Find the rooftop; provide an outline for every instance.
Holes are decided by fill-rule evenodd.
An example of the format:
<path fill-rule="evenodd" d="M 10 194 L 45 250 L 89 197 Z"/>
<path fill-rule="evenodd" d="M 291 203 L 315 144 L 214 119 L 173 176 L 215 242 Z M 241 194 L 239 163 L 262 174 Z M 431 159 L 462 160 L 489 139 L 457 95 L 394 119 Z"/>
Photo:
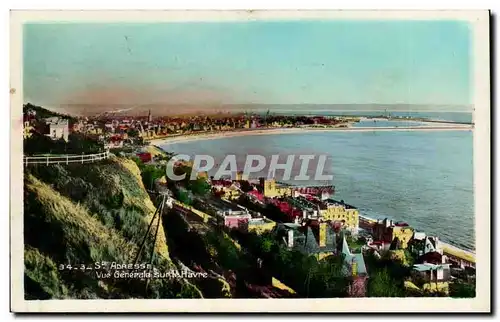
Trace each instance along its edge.
<path fill-rule="evenodd" d="M 297 198 L 288 197 L 288 198 L 284 199 L 292 205 L 303 210 L 312 211 L 317 210 L 317 206 L 306 199 L 301 197 Z"/>
<path fill-rule="evenodd" d="M 234 184 L 233 183 L 231 180 L 220 179 L 222 180 L 212 180 L 211 183 L 214 186 L 221 186 L 228 187 Z"/>
<path fill-rule="evenodd" d="M 267 218 L 263 217 L 258 217 L 260 218 L 252 218 L 250 219 L 250 223 L 253 225 L 262 225 L 266 224 L 274 222 L 273 221 Z"/>
<path fill-rule="evenodd" d="M 357 208 L 351 205 L 347 204 L 342 201 L 339 201 L 329 198 L 325 200 L 324 199 L 324 203 L 328 204 L 326 205 L 338 206 L 342 206 L 346 209 L 357 209 Z"/>
<path fill-rule="evenodd" d="M 59 117 L 50 117 L 44 119 L 46 123 L 46 124 L 53 125 L 63 125 L 61 126 L 67 125 L 69 124 L 68 119 L 64 119 Z"/>
<path fill-rule="evenodd" d="M 357 266 L 357 275 L 366 275 L 367 271 L 363 255 L 362 253 L 351 253 L 347 242 L 345 238 L 346 237 L 343 237 L 342 244 L 342 252 L 345 256 L 344 261 L 351 264 L 356 262 Z"/>
<path fill-rule="evenodd" d="M 336 239 L 336 235 L 330 225 L 326 225 L 326 246 L 320 247 L 319 244 L 319 226 L 311 226 L 307 225 L 303 226 L 298 224 L 290 223 L 286 223 L 284 224 L 279 224 L 278 231 L 281 229 L 286 231 L 290 230 L 294 230 L 293 241 L 293 248 L 307 254 L 314 254 L 326 252 L 335 252 L 337 247 Z"/>
<path fill-rule="evenodd" d="M 413 266 L 413 270 L 415 270 L 421 272 L 434 270 L 439 269 L 447 268 L 451 265 L 449 264 L 439 264 L 439 265 L 428 263 L 424 263 L 426 264 L 416 264 Z"/>
<path fill-rule="evenodd" d="M 245 211 L 246 213 L 246 208 L 239 206 L 235 204 L 222 199 L 215 198 L 211 198 L 205 201 L 211 206 L 215 208 L 220 211 L 224 211 L 229 212 L 229 211 L 234 212 Z"/>

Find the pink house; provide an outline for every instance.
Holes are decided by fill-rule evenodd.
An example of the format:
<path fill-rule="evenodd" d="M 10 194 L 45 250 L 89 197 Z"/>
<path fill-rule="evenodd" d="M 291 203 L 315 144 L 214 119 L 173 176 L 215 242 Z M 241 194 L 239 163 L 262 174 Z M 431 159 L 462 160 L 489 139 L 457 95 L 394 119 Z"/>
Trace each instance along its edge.
<path fill-rule="evenodd" d="M 238 228 L 242 226 L 247 226 L 250 219 L 251 219 L 251 215 L 250 214 L 247 214 L 243 215 L 228 215 L 224 216 L 224 225 L 229 228 Z"/>
<path fill-rule="evenodd" d="M 262 193 L 258 192 L 257 190 L 253 190 L 246 193 L 250 195 L 251 195 L 257 199 L 258 200 L 262 202 L 264 201 L 264 197 Z"/>

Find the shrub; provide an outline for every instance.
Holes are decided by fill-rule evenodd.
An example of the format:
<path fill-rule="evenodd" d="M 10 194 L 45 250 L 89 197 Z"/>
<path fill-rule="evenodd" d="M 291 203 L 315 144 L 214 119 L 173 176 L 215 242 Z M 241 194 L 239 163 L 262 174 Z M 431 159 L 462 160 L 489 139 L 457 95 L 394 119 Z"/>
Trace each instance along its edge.
<path fill-rule="evenodd" d="M 475 298 L 476 296 L 476 288 L 475 283 L 454 282 L 456 283 L 450 283 L 450 294 L 449 292 L 450 297 L 459 298 Z"/>
<path fill-rule="evenodd" d="M 65 297 L 68 291 L 60 279 L 59 273 L 55 264 L 51 259 L 43 255 L 36 249 L 26 244 L 24 252 L 25 264 L 25 280 L 26 294 L 28 299 L 47 298 L 60 299 Z"/>
<path fill-rule="evenodd" d="M 370 276 L 368 283 L 368 297 L 404 297 L 404 293 L 403 289 L 398 281 L 391 277 L 390 272 L 386 269 L 382 269 L 384 270 L 378 271 Z"/>

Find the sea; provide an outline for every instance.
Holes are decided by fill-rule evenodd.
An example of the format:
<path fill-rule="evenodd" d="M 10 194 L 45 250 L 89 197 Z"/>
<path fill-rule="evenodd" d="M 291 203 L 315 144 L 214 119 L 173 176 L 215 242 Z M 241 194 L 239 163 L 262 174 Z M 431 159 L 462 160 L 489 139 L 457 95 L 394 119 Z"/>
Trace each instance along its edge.
<path fill-rule="evenodd" d="M 446 131 L 338 132 L 310 132 L 303 134 L 285 134 L 231 137 L 212 140 L 203 140 L 159 145 L 165 150 L 189 155 L 206 154 L 221 158 L 230 153 L 244 155 L 252 151 L 260 151 L 264 154 L 286 153 L 293 154 L 304 150 L 331 155 L 331 171 L 335 188 L 335 198 L 357 207 L 362 215 L 372 218 L 407 222 L 412 227 L 463 249 L 475 251 L 474 218 L 473 159 L 473 131 Z M 403 115 L 394 112 L 392 115 L 421 117 L 430 119 L 463 122 L 472 122 L 472 113 L 434 112 L 402 112 Z M 376 121 L 365 119 L 355 126 L 415 126 L 414 122 L 398 121 Z M 366 112 L 352 112 L 344 115 L 369 116 Z M 373 116 L 382 115 L 380 111 L 374 111 Z M 340 115 L 337 111 L 332 115 Z"/>

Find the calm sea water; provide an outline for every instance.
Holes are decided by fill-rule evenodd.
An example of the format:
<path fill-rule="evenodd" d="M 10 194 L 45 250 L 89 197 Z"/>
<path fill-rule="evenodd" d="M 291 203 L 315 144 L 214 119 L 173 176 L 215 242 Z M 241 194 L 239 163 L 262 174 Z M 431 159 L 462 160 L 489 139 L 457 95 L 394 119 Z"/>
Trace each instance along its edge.
<path fill-rule="evenodd" d="M 428 122 L 428 123 L 400 120 L 373 120 L 367 119 L 353 124 L 353 127 L 413 127 L 430 126 L 434 126 L 437 124 Z"/>
<path fill-rule="evenodd" d="M 324 132 L 301 134 L 286 134 L 239 137 L 161 145 L 164 149 L 178 153 L 195 154 L 207 154 L 221 158 L 230 153 L 243 156 L 251 152 L 259 151 L 266 155 L 280 153 L 300 153 L 307 146 L 307 150 L 331 156 L 337 199 L 343 199 L 359 208 L 362 214 L 374 218 L 387 218 L 406 222 L 418 229 L 460 247 L 475 250 L 474 223 L 473 168 L 473 133 L 466 131 L 434 131 L 432 132 Z"/>
<path fill-rule="evenodd" d="M 447 121 L 464 122 L 472 122 L 472 113 L 464 112 L 408 112 L 398 111 L 394 112 L 376 111 L 330 111 L 319 110 L 315 111 L 299 111 L 287 112 L 283 111 L 275 112 L 273 113 L 280 114 L 289 114 L 306 115 L 310 114 L 312 115 L 335 116 L 366 116 L 373 117 L 385 115 L 388 115 L 400 117 L 406 117 L 425 118 L 435 120 Z"/>

